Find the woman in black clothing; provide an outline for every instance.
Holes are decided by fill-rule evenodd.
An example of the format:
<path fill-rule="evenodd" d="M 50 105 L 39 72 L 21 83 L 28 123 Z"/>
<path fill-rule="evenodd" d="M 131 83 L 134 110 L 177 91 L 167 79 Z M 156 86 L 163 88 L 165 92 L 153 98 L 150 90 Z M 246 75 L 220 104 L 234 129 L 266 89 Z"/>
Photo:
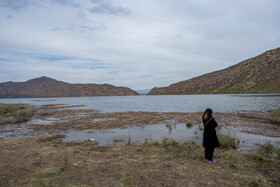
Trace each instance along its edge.
<path fill-rule="evenodd" d="M 205 148 L 205 161 L 212 162 L 210 163 L 214 163 L 216 162 L 213 158 L 214 149 L 220 146 L 215 129 L 218 125 L 213 116 L 212 115 L 212 110 L 210 109 L 206 109 L 202 117 L 203 124 L 204 128 L 203 137 L 203 145 Z"/>

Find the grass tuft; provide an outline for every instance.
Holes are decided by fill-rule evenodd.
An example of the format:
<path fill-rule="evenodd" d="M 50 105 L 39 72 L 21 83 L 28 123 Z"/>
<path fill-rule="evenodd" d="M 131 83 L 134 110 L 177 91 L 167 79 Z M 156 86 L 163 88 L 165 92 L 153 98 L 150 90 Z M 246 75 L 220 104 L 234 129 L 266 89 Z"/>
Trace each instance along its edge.
<path fill-rule="evenodd" d="M 191 122 L 187 122 L 186 125 L 187 128 L 191 128 L 193 125 L 193 123 Z"/>
<path fill-rule="evenodd" d="M 246 176 L 242 178 L 242 185 L 245 186 L 260 187 L 267 187 L 271 186 L 270 182 L 269 182 L 261 175 L 257 175 L 255 176 Z"/>
<path fill-rule="evenodd" d="M 246 163 L 246 162 L 242 155 L 236 153 L 230 152 L 228 152 L 225 158 L 228 159 L 229 159 L 229 167 L 232 168 L 237 168 L 242 169 L 244 167 L 244 163 Z"/>
<path fill-rule="evenodd" d="M 129 131 L 129 135 L 127 144 L 128 146 L 131 145 L 131 141 L 130 130 Z"/>
<path fill-rule="evenodd" d="M 64 161 L 62 165 L 57 167 L 47 168 L 43 170 L 40 172 L 40 176 L 43 178 L 46 178 L 61 174 L 61 173 L 69 170 L 70 166 L 69 159 L 68 161 L 68 156 L 66 155 L 65 154 L 63 162 Z"/>
<path fill-rule="evenodd" d="M 125 142 L 125 137 L 124 136 L 121 136 L 114 138 L 113 142 L 114 140 L 114 143 L 121 143 Z"/>
<path fill-rule="evenodd" d="M 234 137 L 229 134 L 225 134 L 217 133 L 220 144 L 220 147 L 224 149 L 236 149 L 237 147 L 238 142 L 239 144 L 239 140 L 235 137 Z"/>
<path fill-rule="evenodd" d="M 276 147 L 275 145 L 270 142 L 266 142 L 257 149 L 252 152 L 253 159 L 257 162 L 263 164 L 267 164 L 273 161 L 273 157 L 280 158 L 280 148 Z"/>
<path fill-rule="evenodd" d="M 280 107 L 279 109 L 272 111 L 269 113 L 268 121 L 273 124 L 275 124 L 279 126 L 280 126 Z"/>
<path fill-rule="evenodd" d="M 164 148 L 169 148 L 179 145 L 179 142 L 178 142 L 173 139 L 167 139 L 166 137 L 162 140 L 162 144 Z"/>

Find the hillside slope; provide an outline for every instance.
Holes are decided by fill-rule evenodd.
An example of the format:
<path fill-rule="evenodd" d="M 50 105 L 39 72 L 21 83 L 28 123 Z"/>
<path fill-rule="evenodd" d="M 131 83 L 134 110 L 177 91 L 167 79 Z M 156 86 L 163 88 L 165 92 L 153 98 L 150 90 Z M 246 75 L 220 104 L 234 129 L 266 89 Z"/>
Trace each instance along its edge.
<path fill-rule="evenodd" d="M 147 95 L 173 95 L 196 94 L 217 94 L 240 93 L 280 93 L 280 47 L 266 52 L 258 56 L 254 57 L 222 70 L 217 71 L 210 73 L 184 81 L 173 84 L 167 87 L 163 87 L 159 88 L 155 87 Z"/>
<path fill-rule="evenodd" d="M 0 98 L 8 98 L 31 97 L 68 97 L 91 96 L 116 96 L 133 95 L 137 95 L 139 94 L 135 91 L 125 87 L 116 87 L 112 85 L 106 84 L 71 84 L 46 77 L 42 77 L 34 79 L 24 82 L 10 82 L 0 83 Z"/>

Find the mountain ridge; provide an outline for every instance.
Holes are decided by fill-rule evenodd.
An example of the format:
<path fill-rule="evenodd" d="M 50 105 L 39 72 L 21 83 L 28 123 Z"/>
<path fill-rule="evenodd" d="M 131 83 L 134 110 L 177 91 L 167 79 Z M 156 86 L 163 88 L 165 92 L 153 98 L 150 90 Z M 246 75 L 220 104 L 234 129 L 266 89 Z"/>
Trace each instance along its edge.
<path fill-rule="evenodd" d="M 269 50 L 255 57 L 250 58 L 241 62 L 224 69 L 219 70 L 186 80 L 175 83 L 170 85 L 166 87 L 154 88 L 147 95 L 174 95 L 197 94 L 222 94 L 245 93 L 280 93 L 280 47 L 275 49 Z"/>
<path fill-rule="evenodd" d="M 10 81 L 2 83 L 0 83 L 0 98 L 18 98 L 23 97 L 21 98 L 40 97 L 72 97 L 93 96 L 115 96 L 136 95 L 140 95 L 135 91 L 126 87 L 118 87 L 108 84 L 81 84 L 79 83 L 75 84 L 71 84 L 66 82 L 60 81 L 44 76 L 32 79 L 22 82 L 14 82 Z"/>

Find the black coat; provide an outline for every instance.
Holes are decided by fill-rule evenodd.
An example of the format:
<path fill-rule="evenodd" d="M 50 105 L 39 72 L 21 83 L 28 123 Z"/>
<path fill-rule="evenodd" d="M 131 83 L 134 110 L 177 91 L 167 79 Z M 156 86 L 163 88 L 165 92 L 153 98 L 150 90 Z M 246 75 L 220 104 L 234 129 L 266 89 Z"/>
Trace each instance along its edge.
<path fill-rule="evenodd" d="M 216 131 L 215 129 L 218 125 L 214 118 L 210 115 L 208 120 L 206 120 L 203 122 L 205 126 L 204 125 L 203 140 L 203 146 L 206 147 L 210 147 L 215 148 L 220 146 L 217 136 Z"/>

